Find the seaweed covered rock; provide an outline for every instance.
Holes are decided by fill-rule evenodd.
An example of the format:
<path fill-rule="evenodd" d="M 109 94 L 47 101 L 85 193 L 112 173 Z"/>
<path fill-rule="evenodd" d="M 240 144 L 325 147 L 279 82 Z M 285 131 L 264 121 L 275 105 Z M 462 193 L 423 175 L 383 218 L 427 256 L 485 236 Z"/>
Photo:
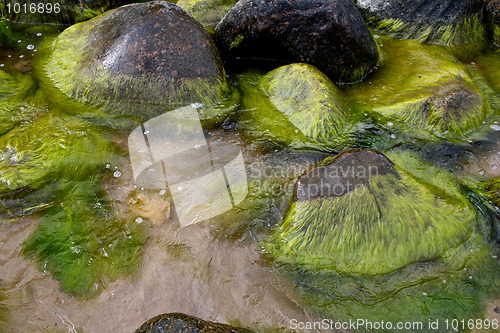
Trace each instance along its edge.
<path fill-rule="evenodd" d="M 276 235 L 277 248 L 273 250 L 281 261 L 293 261 L 305 265 L 323 265 L 343 273 L 372 275 L 388 273 L 417 261 L 425 261 L 438 256 L 450 247 L 458 245 L 469 236 L 476 218 L 475 212 L 465 203 L 453 198 L 442 197 L 398 168 L 386 157 L 374 151 L 358 150 L 343 153 L 337 157 L 328 159 L 299 178 L 294 200 L 282 225 Z"/>
<path fill-rule="evenodd" d="M 233 7 L 216 28 L 215 39 L 221 51 L 236 56 L 268 58 L 292 62 L 304 62 L 314 65 L 336 82 L 341 82 L 345 83 L 359 81 L 374 68 L 378 61 L 377 47 L 361 16 L 352 2 L 347 0 L 337 0 L 333 1 L 321 0 L 301 0 L 297 1 L 277 0 L 241 0 Z"/>
<path fill-rule="evenodd" d="M 341 143 L 342 137 L 349 125 L 347 108 L 340 90 L 330 80 L 327 76 L 311 65 L 298 63 L 280 67 L 259 78 L 257 75 L 253 82 L 241 84 L 245 90 L 242 100 L 246 111 L 241 115 L 241 120 L 250 122 L 247 127 L 259 137 L 265 137 L 278 142 L 295 147 L 333 149 Z"/>
<path fill-rule="evenodd" d="M 223 66 L 214 43 L 204 28 L 183 10 L 175 5 L 165 1 L 156 1 L 120 7 L 86 22 L 75 25 L 65 30 L 54 43 L 53 50 L 46 66 L 47 73 L 59 89 L 67 95 L 91 105 L 103 106 L 111 116 L 127 116 L 144 121 L 175 107 L 193 103 L 214 103 L 220 101 L 227 90 Z"/>
<path fill-rule="evenodd" d="M 416 128 L 425 130 L 432 135 L 446 138 L 463 139 L 464 134 L 480 125 L 491 109 L 489 104 L 468 74 L 467 68 L 442 51 L 441 47 L 422 45 L 414 41 L 391 39 L 380 36 L 384 57 L 384 62 L 381 67 L 369 80 L 370 84 L 360 85 L 347 90 L 348 99 L 352 101 L 352 107 L 360 109 L 364 112 L 375 111 L 389 119 L 397 121 L 408 127 L 409 135 L 417 135 Z"/>
<path fill-rule="evenodd" d="M 423 0 L 356 0 L 357 5 L 368 22 L 375 28 L 388 32 L 394 37 L 415 39 L 422 42 L 446 45 L 459 45 L 467 43 L 482 41 L 486 38 L 486 30 L 483 24 L 483 14 L 484 0 L 447 0 L 443 1 Z"/>
<path fill-rule="evenodd" d="M 211 332 L 218 333 L 251 333 L 252 331 L 244 328 L 240 328 L 228 325 L 207 321 L 180 313 L 171 313 L 159 315 L 145 322 L 135 333 L 176 333 L 180 332 L 187 333 L 207 333 Z"/>
<path fill-rule="evenodd" d="M 320 316 L 345 321 L 361 318 L 370 321 L 433 320 L 466 315 L 480 316 L 483 301 L 498 289 L 500 267 L 496 261 L 496 253 L 477 231 L 484 222 L 481 217 L 461 193 L 452 175 L 417 159 L 411 153 L 398 151 L 390 154 L 391 159 L 375 151 L 353 150 L 328 159 L 299 178 L 292 203 L 282 225 L 273 232 L 264 247 L 281 271 L 296 287 L 296 296 L 308 307 Z M 383 332 L 397 332 L 396 327 L 386 327 Z M 420 332 L 417 327 L 407 332 Z M 433 331 L 424 327 L 423 332 Z"/>
<path fill-rule="evenodd" d="M 73 295 L 86 296 L 93 296 L 103 284 L 133 272 L 140 266 L 142 251 L 142 246 L 146 238 L 146 233 L 143 226 L 131 220 L 120 220 L 114 217 L 110 206 L 100 189 L 100 185 L 97 179 L 82 181 L 66 180 L 54 193 L 53 200 L 57 203 L 40 213 L 40 224 L 35 232 L 26 239 L 23 245 L 23 252 L 27 257 L 36 259 L 40 269 L 51 273 L 60 283 L 61 289 L 65 292 Z"/>
<path fill-rule="evenodd" d="M 176 4 L 180 7 L 184 9 L 199 22 L 209 31 L 213 31 L 215 27 L 221 20 L 229 10 L 233 7 L 237 0 L 179 0 Z"/>
<path fill-rule="evenodd" d="M 51 183 L 55 179 L 69 177 L 74 180 L 85 179 L 98 173 L 104 169 L 105 165 L 116 158 L 108 141 L 99 133 L 97 128 L 83 121 L 70 117 L 55 116 L 49 113 L 41 117 L 32 123 L 22 123 L 0 137 L 0 198 L 4 199 L 13 197 L 17 200 Z M 50 131 L 50 136 L 42 134 Z"/>
<path fill-rule="evenodd" d="M 0 5 L 0 10 L 1 16 L 9 20 L 17 23 L 38 24 L 65 24 L 69 25 L 89 19 L 113 8 L 130 3 L 135 1 L 125 0 L 60 0 L 52 2 L 36 2 L 28 0 L 12 1 L 14 0 L 5 0 Z"/>

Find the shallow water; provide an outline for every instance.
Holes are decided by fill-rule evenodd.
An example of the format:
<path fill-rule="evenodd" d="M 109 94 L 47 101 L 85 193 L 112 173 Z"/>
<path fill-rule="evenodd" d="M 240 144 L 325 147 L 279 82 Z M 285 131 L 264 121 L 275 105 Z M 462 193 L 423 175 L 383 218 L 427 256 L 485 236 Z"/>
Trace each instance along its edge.
<path fill-rule="evenodd" d="M 141 189 L 136 186 L 127 154 L 128 131 L 109 128 L 92 118 L 90 123 L 82 125 L 81 131 L 98 131 L 111 146 L 109 154 L 103 156 L 103 166 L 87 171 L 88 161 L 77 159 L 71 170 L 80 176 L 69 180 L 64 177 L 46 183 L 32 185 L 33 193 L 20 193 L 21 201 L 3 200 L 0 227 L 0 332 L 132 332 L 148 319 L 160 313 L 181 312 L 205 319 L 250 327 L 262 331 L 289 331 L 291 318 L 303 322 L 319 320 L 319 315 L 311 313 L 295 296 L 294 287 L 263 255 L 259 242 L 284 216 L 292 193 L 296 177 L 316 163 L 333 154 L 285 148 L 243 133 L 243 127 L 228 120 L 220 130 L 205 133 L 216 148 L 218 142 L 230 142 L 242 148 L 249 179 L 250 195 L 240 208 L 232 210 L 208 221 L 181 228 L 168 193 Z M 57 192 L 73 194 L 73 190 L 60 189 L 52 190 L 50 185 L 63 181 L 82 183 L 89 180 L 96 181 L 109 200 L 112 221 L 132 221 L 146 234 L 140 266 L 120 274 L 103 265 L 108 275 L 94 277 L 96 282 L 90 287 L 89 295 L 72 295 L 61 290 L 61 285 L 44 266 L 26 258 L 22 252 L 24 242 L 43 222 L 43 208 L 59 205 L 64 199 L 57 196 Z M 493 52 L 480 56 L 474 64 L 464 64 L 487 97 L 493 111 L 485 120 L 483 129 L 471 133 L 468 144 L 410 138 L 404 130 L 393 128 L 389 121 L 359 110 L 355 99 L 379 80 L 389 80 L 391 75 L 383 67 L 359 85 L 343 88 L 352 112 L 360 112 L 358 126 L 365 137 L 361 140 L 354 139 L 346 148 L 355 147 L 385 149 L 406 144 L 420 151 L 428 160 L 454 173 L 463 184 L 474 187 L 478 182 L 500 176 L 500 76 L 491 73 L 500 72 L 500 53 Z M 85 110 L 45 85 L 42 68 L 42 42 L 58 31 L 52 27 L 34 27 L 21 37 L 17 50 L 0 49 L 0 68 L 20 79 L 21 83 L 30 86 L 19 108 L 29 108 L 28 116 L 21 114 L 4 133 L 20 127 L 29 128 L 45 115 L 72 119 L 74 113 Z M 500 303 L 493 297 L 484 301 L 487 319 L 500 319 L 496 309 Z M 100 243 L 94 255 L 108 258 L 106 247 Z M 436 52 L 436 46 L 421 46 Z M 17 205 L 23 206 L 21 211 L 14 209 Z M 129 226 L 124 224 L 119 226 L 129 230 Z M 48 136 L 54 133 L 37 133 Z M 238 75 L 233 81 L 237 85 Z"/>

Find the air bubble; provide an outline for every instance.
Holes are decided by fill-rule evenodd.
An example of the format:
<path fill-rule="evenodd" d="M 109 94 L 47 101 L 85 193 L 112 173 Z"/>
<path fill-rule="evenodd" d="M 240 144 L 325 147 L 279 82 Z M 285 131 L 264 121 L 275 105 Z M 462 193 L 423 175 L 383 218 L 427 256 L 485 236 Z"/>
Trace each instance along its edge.
<path fill-rule="evenodd" d="M 36 36 L 41 37 L 42 36 L 42 32 L 41 34 L 40 32 L 36 34 Z"/>
<path fill-rule="evenodd" d="M 118 178 L 123 174 L 119 171 L 115 171 L 113 175 L 115 178 Z"/>
<path fill-rule="evenodd" d="M 392 139 L 396 139 L 396 135 L 395 134 L 391 134 L 390 136 Z"/>
<path fill-rule="evenodd" d="M 485 173 L 485 171 L 483 170 L 481 170 L 477 173 L 480 175 L 484 175 Z"/>
<path fill-rule="evenodd" d="M 28 50 L 32 50 L 36 47 L 32 44 L 29 44 L 27 47 Z"/>
<path fill-rule="evenodd" d="M 135 220 L 136 223 L 140 224 L 144 221 L 142 217 L 137 217 Z"/>
<path fill-rule="evenodd" d="M 163 195 L 167 192 L 165 191 L 167 190 L 164 189 L 160 190 L 159 194 L 162 195 Z"/>
<path fill-rule="evenodd" d="M 500 125 L 493 124 L 489 126 L 491 127 L 489 128 L 491 128 L 496 131 L 500 131 Z"/>

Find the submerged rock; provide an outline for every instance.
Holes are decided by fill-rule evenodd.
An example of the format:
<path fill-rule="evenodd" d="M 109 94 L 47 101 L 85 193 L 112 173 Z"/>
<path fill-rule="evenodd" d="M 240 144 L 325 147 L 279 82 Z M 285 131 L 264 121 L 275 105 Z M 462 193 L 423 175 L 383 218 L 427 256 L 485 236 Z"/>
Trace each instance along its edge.
<path fill-rule="evenodd" d="M 458 245 L 469 236 L 476 219 L 475 212 L 462 200 L 441 196 L 394 165 L 384 156 L 374 151 L 357 150 L 343 153 L 337 157 L 326 160 L 300 177 L 297 186 L 294 200 L 281 227 L 275 236 L 277 246 L 273 251 L 279 260 L 287 262 L 291 260 L 305 266 L 325 266 L 342 273 L 371 275 L 387 273 L 415 262 L 429 260 L 438 256 L 450 247 Z"/>
<path fill-rule="evenodd" d="M 351 1 L 345 0 L 328 1 L 324 0 L 301 0 L 297 1 L 277 0 L 242 0 L 237 3 L 218 25 L 215 32 L 215 39 L 222 52 L 238 56 L 267 58 L 295 62 L 305 62 L 315 66 L 330 77 L 333 81 L 346 83 L 359 81 L 374 68 L 378 61 L 378 54 L 376 45 L 361 16 Z"/>
<path fill-rule="evenodd" d="M 269 139 L 295 147 L 329 149 L 334 149 L 339 143 L 348 126 L 348 114 L 344 99 L 340 91 L 330 80 L 327 76 L 311 65 L 298 63 L 280 67 L 266 74 L 252 84 L 244 83 L 243 104 L 246 110 L 240 119 L 244 122 L 250 120 L 250 131 L 258 132 L 256 136 L 268 137 Z"/>
<path fill-rule="evenodd" d="M 355 0 L 357 5 L 366 19 L 374 28 L 388 32 L 394 37 L 415 39 L 422 42 L 446 45 L 458 45 L 481 41 L 486 38 L 486 31 L 483 25 L 483 0 L 446 0 L 442 1 L 426 0 Z"/>
<path fill-rule="evenodd" d="M 359 108 L 364 112 L 373 110 L 392 120 L 399 121 L 403 126 L 407 126 L 409 135 L 418 135 L 415 127 L 425 130 L 432 134 L 441 137 L 459 139 L 463 140 L 464 134 L 480 125 L 491 109 L 489 104 L 470 77 L 465 66 L 459 63 L 437 46 L 426 46 L 413 41 L 396 40 L 388 38 L 380 38 L 385 59 L 381 67 L 369 80 L 369 84 L 361 85 L 346 90 L 353 107 Z"/>
<path fill-rule="evenodd" d="M 181 106 L 191 103 L 214 103 L 220 101 L 228 90 L 225 79 L 224 70 L 215 45 L 206 31 L 182 9 L 166 1 L 152 1 L 118 8 L 86 22 L 75 25 L 65 30 L 54 43 L 53 50 L 46 66 L 48 74 L 58 88 L 67 95 L 91 105 L 104 106 L 109 115 L 134 117 L 143 121 L 149 119 L 177 106 Z"/>
<path fill-rule="evenodd" d="M 279 269 L 296 287 L 296 295 L 308 308 L 324 318 L 347 321 L 362 318 L 369 321 L 442 320 L 449 316 L 480 315 L 481 303 L 498 288 L 500 268 L 495 259 L 495 252 L 478 231 L 484 222 L 460 192 L 452 174 L 416 159 L 411 153 L 398 151 L 389 155 L 397 164 L 376 151 L 353 150 L 326 160 L 300 177 L 296 187 L 294 198 L 282 225 L 273 232 L 264 247 Z M 396 332 L 396 327 L 387 327 L 386 332 Z"/>
<path fill-rule="evenodd" d="M 179 0 L 176 4 L 180 7 L 184 9 L 207 29 L 213 32 L 216 26 L 230 9 L 231 9 L 238 0 Z"/>
<path fill-rule="evenodd" d="M 244 328 L 240 328 L 228 325 L 202 320 L 198 318 L 180 313 L 171 313 L 159 315 L 145 322 L 135 333 L 205 333 L 213 332 L 216 333 L 252 333 L 252 331 Z"/>

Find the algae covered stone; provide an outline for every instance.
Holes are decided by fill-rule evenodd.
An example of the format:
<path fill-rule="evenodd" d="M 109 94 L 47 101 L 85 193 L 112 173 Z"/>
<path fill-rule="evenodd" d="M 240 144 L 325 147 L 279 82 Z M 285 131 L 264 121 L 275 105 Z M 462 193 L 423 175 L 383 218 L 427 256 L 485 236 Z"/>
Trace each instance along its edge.
<path fill-rule="evenodd" d="M 199 22 L 206 28 L 211 30 L 215 29 L 215 27 L 228 11 L 233 7 L 237 0 L 179 0 L 176 4 L 180 7 L 184 9 Z"/>
<path fill-rule="evenodd" d="M 443 197 L 396 166 L 384 156 L 374 151 L 358 150 L 343 153 L 337 157 L 328 159 L 299 178 L 293 202 L 282 225 L 276 233 L 276 248 L 271 249 L 280 261 L 295 262 L 306 266 L 310 265 L 327 267 L 342 273 L 376 275 L 390 272 L 415 262 L 428 260 L 438 256 L 450 247 L 458 245 L 468 237 L 476 219 L 476 214 L 463 199 Z"/>
<path fill-rule="evenodd" d="M 140 328 L 135 331 L 135 333 L 175 333 L 179 332 L 188 333 L 207 333 L 211 332 L 218 333 L 253 333 L 250 330 L 229 325 L 212 322 L 204 320 L 191 316 L 180 313 L 171 313 L 159 315 L 145 322 Z"/>
<path fill-rule="evenodd" d="M 246 110 L 242 115 L 242 121 L 250 120 L 250 130 L 259 132 L 255 135 L 268 137 L 272 140 L 296 147 L 307 147 L 327 149 L 332 149 L 339 144 L 349 125 L 348 112 L 341 92 L 327 76 L 311 65 L 298 63 L 280 67 L 259 78 L 257 75 L 252 83 L 244 83 L 243 105 Z"/>
<path fill-rule="evenodd" d="M 424 45 L 408 40 L 397 40 L 380 37 L 384 57 L 384 61 L 380 69 L 370 77 L 369 84 L 361 85 L 346 90 L 347 94 L 352 106 L 363 111 L 375 111 L 389 119 L 397 121 L 408 127 L 408 134 L 415 133 L 416 128 L 425 130 L 435 136 L 447 138 L 462 139 L 465 134 L 479 126 L 491 109 L 489 104 L 470 77 L 465 66 L 459 63 L 451 56 L 445 53 L 441 47 Z"/>
<path fill-rule="evenodd" d="M 415 39 L 422 42 L 446 45 L 457 45 L 474 42 L 481 42 L 486 39 L 486 30 L 483 24 L 483 10 L 484 2 L 480 0 L 446 0 L 442 1 L 426 0 L 355 0 L 356 4 L 370 24 L 377 29 L 388 32 L 394 37 Z"/>
<path fill-rule="evenodd" d="M 348 0 L 301 0 L 297 1 L 279 0 L 241 0 L 233 7 L 218 25 L 215 32 L 215 39 L 221 51 L 230 55 L 246 57 L 256 57 L 281 60 L 292 62 L 304 62 L 314 65 L 336 82 L 350 83 L 360 80 L 375 67 L 378 61 L 377 47 L 367 27 L 352 1 Z"/>
<path fill-rule="evenodd" d="M 57 87 L 67 95 L 91 105 L 103 106 L 111 116 L 129 116 L 140 120 L 149 119 L 176 107 L 192 103 L 208 104 L 218 102 L 226 96 L 227 90 L 223 66 L 214 43 L 204 28 L 183 10 L 175 5 L 165 1 L 149 2 L 120 7 L 86 22 L 75 25 L 67 29 L 54 41 L 52 53 L 46 65 L 46 71 Z"/>
<path fill-rule="evenodd" d="M 484 222 L 481 216 L 461 193 L 452 175 L 415 158 L 412 154 L 404 151 L 391 152 L 391 160 L 377 151 L 353 150 L 328 159 L 299 178 L 293 200 L 282 225 L 273 232 L 265 243 L 264 248 L 284 276 L 292 281 L 298 298 L 308 308 L 320 316 L 345 321 L 362 318 L 366 321 L 391 322 L 410 320 L 426 322 L 460 316 L 480 316 L 483 302 L 498 292 L 500 267 L 496 261 L 496 252 L 478 231 Z M 429 327 L 412 327 L 408 332 L 433 332 Z M 396 327 L 385 326 L 384 332 L 397 332 Z"/>

